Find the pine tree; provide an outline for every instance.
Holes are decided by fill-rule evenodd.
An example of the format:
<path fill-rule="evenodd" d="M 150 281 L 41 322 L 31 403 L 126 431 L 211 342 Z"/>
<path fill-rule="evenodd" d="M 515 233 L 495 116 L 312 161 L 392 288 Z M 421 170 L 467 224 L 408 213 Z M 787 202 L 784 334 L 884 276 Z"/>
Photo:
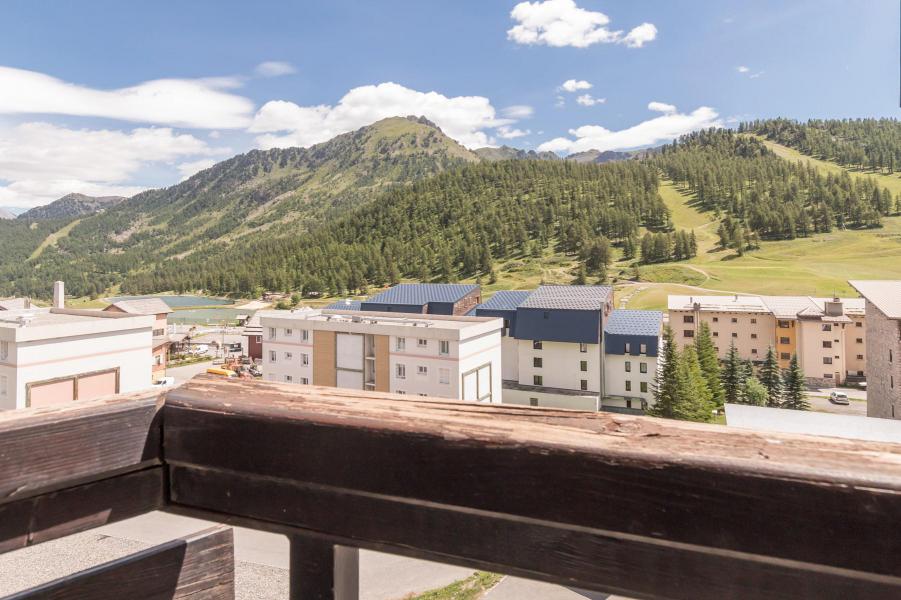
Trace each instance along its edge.
<path fill-rule="evenodd" d="M 677 400 L 678 388 L 677 376 L 679 369 L 679 356 L 671 328 L 667 326 L 663 331 L 661 362 L 656 377 L 654 388 L 655 403 L 648 411 L 650 415 L 667 418 L 675 418 L 676 413 L 675 409 Z"/>
<path fill-rule="evenodd" d="M 809 410 L 810 406 L 805 397 L 805 378 L 798 361 L 797 356 L 793 354 L 789 367 L 783 374 L 783 382 L 784 388 L 782 408 L 798 410 Z"/>
<path fill-rule="evenodd" d="M 767 400 L 766 405 L 770 407 L 779 407 L 782 403 L 782 378 L 775 350 L 771 345 L 768 349 L 764 363 L 761 367 L 759 373 L 759 381 L 767 391 Z"/>
<path fill-rule="evenodd" d="M 767 388 L 755 377 L 750 377 L 744 381 L 742 389 L 742 395 L 745 404 L 760 406 L 765 406 L 767 403 Z"/>
<path fill-rule="evenodd" d="M 686 346 L 683 351 L 679 361 L 677 376 L 677 389 L 675 415 L 677 419 L 693 421 L 709 422 L 713 417 L 714 404 L 695 351 L 694 346 Z"/>
<path fill-rule="evenodd" d="M 713 402 L 718 408 L 723 406 L 725 397 L 722 383 L 718 356 L 710 332 L 709 324 L 702 322 L 699 327 L 694 340 L 694 346 L 698 360 Z"/>
<path fill-rule="evenodd" d="M 732 343 L 726 357 L 722 371 L 722 385 L 724 392 L 724 400 L 728 403 L 742 403 L 742 386 L 745 379 L 744 374 L 744 367 L 742 361 L 734 344 Z"/>

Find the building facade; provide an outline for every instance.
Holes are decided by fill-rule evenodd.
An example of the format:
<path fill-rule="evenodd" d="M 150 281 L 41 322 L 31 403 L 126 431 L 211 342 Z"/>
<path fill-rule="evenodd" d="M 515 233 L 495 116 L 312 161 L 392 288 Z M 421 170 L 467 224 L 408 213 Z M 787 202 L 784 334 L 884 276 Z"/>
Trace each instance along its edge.
<path fill-rule="evenodd" d="M 157 380 L 165 376 L 170 349 L 172 341 L 168 332 L 168 315 L 173 311 L 161 298 L 139 298 L 128 300 L 121 300 L 113 303 L 105 308 L 104 311 L 133 315 L 146 315 L 154 317 L 152 348 L 152 377 Z"/>
<path fill-rule="evenodd" d="M 263 356 L 262 337 L 262 328 L 259 314 L 255 314 L 246 320 L 242 332 L 242 346 L 243 354 L 256 362 L 262 361 Z"/>
<path fill-rule="evenodd" d="M 501 319 L 412 313 L 299 309 L 292 311 L 262 311 L 258 313 L 262 330 L 263 376 L 264 380 L 368 390 L 492 403 L 501 402 Z"/>
<path fill-rule="evenodd" d="M 733 343 L 742 358 L 759 363 L 764 360 L 769 347 L 774 347 L 781 368 L 787 368 L 793 355 L 797 355 L 808 382 L 813 385 L 830 386 L 862 380 L 866 374 L 865 337 L 865 315 L 863 301 L 858 298 L 820 298 L 801 296 L 686 296 L 670 295 L 668 301 L 669 324 L 680 347 L 692 343 L 701 323 L 707 323 L 720 359 L 725 358 Z"/>
<path fill-rule="evenodd" d="M 663 314 L 658 311 L 630 310 L 613 310 L 604 328 L 605 392 L 603 403 L 607 410 L 645 410 L 654 404 L 654 386 L 659 366 L 658 361 L 661 351 L 661 341 Z"/>
<path fill-rule="evenodd" d="M 866 317 L 867 411 L 869 417 L 901 419 L 901 369 L 899 365 L 901 354 L 901 281 L 849 281 L 850 285 L 864 297 Z"/>
<path fill-rule="evenodd" d="M 358 310 L 367 311 L 412 313 L 442 315 L 465 315 L 481 302 L 480 286 L 473 284 L 398 284 L 366 300 L 360 302 Z M 347 306 L 347 310 L 355 310 L 356 306 Z"/>

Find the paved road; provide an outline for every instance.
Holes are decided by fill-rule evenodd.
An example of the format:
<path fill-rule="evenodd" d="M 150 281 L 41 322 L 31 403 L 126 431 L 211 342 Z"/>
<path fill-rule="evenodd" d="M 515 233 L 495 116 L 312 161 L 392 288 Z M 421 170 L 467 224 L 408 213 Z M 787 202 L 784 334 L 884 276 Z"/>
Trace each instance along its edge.
<path fill-rule="evenodd" d="M 179 367 L 173 367 L 167 368 L 166 375 L 175 378 L 175 384 L 180 385 L 184 383 L 195 375 L 204 372 L 209 368 L 213 366 L 211 361 L 201 362 Z"/>
<path fill-rule="evenodd" d="M 867 410 L 867 406 L 866 401 L 859 400 L 851 398 L 849 405 L 837 405 L 829 401 L 828 397 L 808 394 L 807 399 L 811 406 L 811 409 L 815 411 L 838 414 L 866 416 Z"/>

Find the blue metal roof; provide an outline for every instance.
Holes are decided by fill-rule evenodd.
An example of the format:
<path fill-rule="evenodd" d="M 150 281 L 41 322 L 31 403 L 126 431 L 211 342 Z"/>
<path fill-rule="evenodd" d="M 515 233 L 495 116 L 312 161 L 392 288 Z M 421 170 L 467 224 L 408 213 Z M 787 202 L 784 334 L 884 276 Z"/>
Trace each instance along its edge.
<path fill-rule="evenodd" d="M 349 300 L 344 300 L 338 301 L 328 305 L 323 308 L 330 310 L 336 310 L 359 311 L 361 310 L 361 301 L 347 299 Z"/>
<path fill-rule="evenodd" d="M 604 332 L 609 335 L 650 336 L 656 337 L 660 335 L 663 318 L 662 312 L 658 311 L 636 310 L 626 310 L 618 309 L 612 311 L 605 324 Z"/>
<path fill-rule="evenodd" d="M 456 302 L 480 287 L 474 284 L 398 284 L 370 298 L 365 302 L 373 304 L 424 305 L 434 302 L 439 303 L 452 303 Z"/>
<path fill-rule="evenodd" d="M 481 309 L 499 311 L 515 311 L 530 295 L 532 291 L 518 291 L 505 290 L 497 292 L 487 301 L 477 306 L 476 309 Z"/>
<path fill-rule="evenodd" d="M 520 304 L 521 308 L 576 310 L 602 310 L 608 298 L 612 292 L 612 288 L 608 286 L 581 286 L 559 285 L 542 285 L 529 295 L 527 299 Z"/>

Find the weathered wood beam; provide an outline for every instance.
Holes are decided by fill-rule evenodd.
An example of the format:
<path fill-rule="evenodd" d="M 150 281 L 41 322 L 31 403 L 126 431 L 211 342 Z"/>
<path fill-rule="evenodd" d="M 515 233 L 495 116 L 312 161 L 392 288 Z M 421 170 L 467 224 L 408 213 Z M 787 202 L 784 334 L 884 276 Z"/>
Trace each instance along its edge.
<path fill-rule="evenodd" d="M 359 596 L 359 568 L 358 549 L 338 546 L 326 540 L 303 535 L 290 535 L 290 566 L 289 587 L 291 600 L 357 600 Z"/>
<path fill-rule="evenodd" d="M 161 464 L 159 413 L 163 400 L 159 392 L 153 391 L 88 402 L 75 402 L 59 407 L 20 410 L 0 412 L 0 505 L 32 496 Z"/>
<path fill-rule="evenodd" d="M 233 538 L 232 530 L 227 527 L 217 526 L 186 537 L 177 539 L 95 567 L 63 577 L 48 583 L 7 597 L 7 600 L 106 600 L 110 598 L 139 598 L 143 600 L 233 600 L 235 596 Z"/>
<path fill-rule="evenodd" d="M 176 504 L 314 532 L 368 546 L 398 549 L 594 589 L 610 589 L 648 597 L 703 598 L 756 593 L 757 597 L 792 597 L 765 583 L 771 578 L 798 597 L 833 597 L 835 591 L 867 590 L 872 598 L 898 594 L 901 589 L 901 537 L 884 534 L 901 525 L 901 445 L 761 433 L 628 416 L 413 400 L 360 391 L 199 379 L 167 395 L 165 453 L 171 468 L 171 501 Z"/>

